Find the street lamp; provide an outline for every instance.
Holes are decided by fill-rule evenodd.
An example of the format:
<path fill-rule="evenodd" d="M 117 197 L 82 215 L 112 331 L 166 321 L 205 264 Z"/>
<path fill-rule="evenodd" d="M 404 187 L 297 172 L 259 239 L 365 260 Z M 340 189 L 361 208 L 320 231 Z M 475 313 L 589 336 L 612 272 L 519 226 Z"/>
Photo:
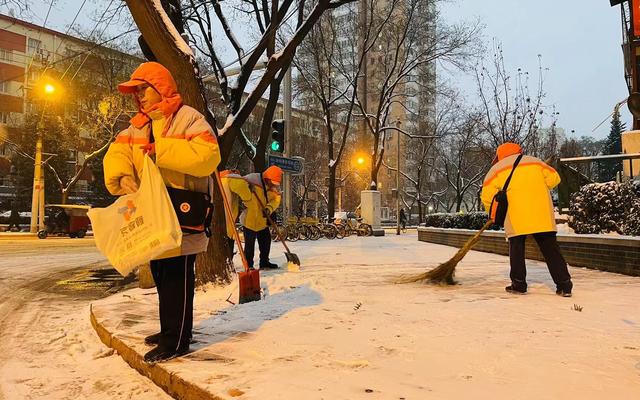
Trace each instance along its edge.
<path fill-rule="evenodd" d="M 45 82 L 39 86 L 40 94 L 44 101 L 41 114 L 37 128 L 37 135 L 36 150 L 34 166 L 34 178 L 33 182 L 30 232 L 35 233 L 45 229 L 44 218 L 45 186 L 44 175 L 42 169 L 42 155 L 44 122 L 44 118 L 48 103 L 57 92 L 57 88 L 55 84 L 51 82 Z"/>
<path fill-rule="evenodd" d="M 45 94 L 49 95 L 53 94 L 56 90 L 55 86 L 53 84 L 49 83 L 46 83 L 43 89 L 45 93 Z"/>

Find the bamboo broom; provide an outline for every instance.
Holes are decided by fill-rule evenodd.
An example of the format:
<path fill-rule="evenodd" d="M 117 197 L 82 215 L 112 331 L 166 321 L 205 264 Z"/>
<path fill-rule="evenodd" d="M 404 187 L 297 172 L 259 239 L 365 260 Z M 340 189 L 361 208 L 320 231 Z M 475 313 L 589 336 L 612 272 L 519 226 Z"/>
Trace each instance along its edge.
<path fill-rule="evenodd" d="M 396 282 L 400 284 L 427 281 L 431 283 L 452 285 L 456 284 L 454 277 L 455 269 L 457 265 L 465 256 L 478 242 L 483 232 L 493 225 L 493 221 L 490 219 L 476 234 L 467 241 L 451 259 L 441 264 L 437 267 L 424 273 L 417 275 L 400 277 Z"/>

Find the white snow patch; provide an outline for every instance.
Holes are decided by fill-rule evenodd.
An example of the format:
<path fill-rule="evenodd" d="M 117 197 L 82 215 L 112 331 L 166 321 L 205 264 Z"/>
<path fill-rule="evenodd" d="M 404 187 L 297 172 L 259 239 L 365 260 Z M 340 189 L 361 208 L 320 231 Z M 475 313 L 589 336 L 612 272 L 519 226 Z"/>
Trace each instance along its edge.
<path fill-rule="evenodd" d="M 353 238 L 292 243 L 291 250 L 299 255 L 303 266 L 298 273 L 286 273 L 286 269 L 261 273 L 261 282 L 265 295 L 262 301 L 232 306 L 224 300 L 232 293 L 231 300 L 237 301 L 237 281 L 226 287 L 211 287 L 196 294 L 194 353 L 165 365 L 173 373 L 223 397 L 231 387 L 243 391 L 247 399 L 423 399 L 427 398 L 454 399 L 472 398 L 478 393 L 490 393 L 494 399 L 511 399 L 516 391 L 522 399 L 553 398 L 559 393 L 569 393 L 575 399 L 635 398 L 640 391 L 637 375 L 639 309 L 637 303 L 640 278 L 578 268 L 571 271 L 575 285 L 574 299 L 559 298 L 544 262 L 528 261 L 529 295 L 516 297 L 503 292 L 509 280 L 508 257 L 471 251 L 458 266 L 455 277 L 462 283 L 454 287 L 440 287 L 421 284 L 398 285 L 391 283 L 399 274 L 416 274 L 439 265 L 457 252 L 455 248 L 418 242 L 415 234 L 377 238 Z M 113 305 L 113 324 L 118 323 L 118 312 L 130 304 L 146 304 L 144 309 L 126 308 L 129 313 L 149 316 L 133 329 L 121 324 L 120 338 L 141 343 L 143 335 L 158 330 L 156 297 L 152 291 L 132 290 L 128 301 L 120 293 L 95 306 Z M 285 266 L 284 255 L 273 252 L 273 261 Z M 584 308 L 579 312 L 574 309 L 574 303 Z M 545 382 L 542 386 L 527 382 Z"/>
<path fill-rule="evenodd" d="M 575 231 L 570 227 L 568 223 L 564 223 L 560 224 L 557 224 L 557 232 L 561 234 L 575 234 Z"/>
<path fill-rule="evenodd" d="M 161 0 L 152 0 L 153 6 L 161 17 L 166 28 L 172 37 L 179 50 L 183 53 L 190 56 L 193 59 L 195 59 L 192 49 L 191 49 L 177 30 L 167 14 L 162 7 Z"/>

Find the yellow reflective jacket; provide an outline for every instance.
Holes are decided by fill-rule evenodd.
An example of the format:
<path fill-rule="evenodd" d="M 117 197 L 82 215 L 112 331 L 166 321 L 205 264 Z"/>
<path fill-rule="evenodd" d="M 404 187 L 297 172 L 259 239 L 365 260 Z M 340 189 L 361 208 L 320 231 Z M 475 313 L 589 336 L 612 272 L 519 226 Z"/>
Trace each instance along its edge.
<path fill-rule="evenodd" d="M 279 207 L 281 200 L 281 195 L 277 190 L 273 189 L 266 190 L 267 194 L 266 200 L 263 185 L 263 181 L 259 173 L 245 175 L 244 178 L 248 183 L 252 193 L 251 199 L 245 203 L 246 207 L 240 218 L 242 225 L 246 228 L 256 232 L 263 230 L 267 227 L 267 220 L 263 215 L 263 208 L 260 203 L 271 213 Z"/>
<path fill-rule="evenodd" d="M 232 213 L 233 220 L 229 220 L 225 215 L 227 236 L 232 239 L 234 238 L 234 226 L 239 213 L 240 201 L 244 202 L 245 205 L 251 201 L 252 197 L 252 193 L 249 184 L 241 175 L 233 173 L 229 171 L 221 171 L 221 182 Z"/>
<path fill-rule="evenodd" d="M 145 125 L 140 130 L 132 125 L 119 134 L 109 148 L 104 158 L 104 172 L 105 184 L 110 193 L 117 195 L 125 194 L 119 183 L 122 176 L 132 176 L 139 185 L 143 164 L 144 154 L 141 146 L 148 144 L 152 127 L 155 141 L 155 161 L 161 173 L 165 184 L 169 187 L 201 192 L 210 190 L 210 176 L 217 167 L 221 159 L 218 145 L 212 129 L 202 114 L 188 106 L 182 106 L 175 114 L 167 118 L 160 117 Z M 208 239 L 205 234 L 188 234 L 184 233 L 182 247 L 160 257 L 165 258 L 179 255 L 196 254 L 207 250 Z"/>
<path fill-rule="evenodd" d="M 556 187 L 560 182 L 560 176 L 554 169 L 539 159 L 529 156 L 524 156 L 515 171 L 507 191 L 508 207 L 507 216 L 505 222 L 505 231 L 508 238 L 516 236 L 545 232 L 557 231 L 554 210 L 550 190 Z M 493 166 L 485 177 L 481 195 L 481 200 L 488 213 L 494 197 L 503 187 L 511 171 L 517 155 L 513 155 L 503 159 Z"/>

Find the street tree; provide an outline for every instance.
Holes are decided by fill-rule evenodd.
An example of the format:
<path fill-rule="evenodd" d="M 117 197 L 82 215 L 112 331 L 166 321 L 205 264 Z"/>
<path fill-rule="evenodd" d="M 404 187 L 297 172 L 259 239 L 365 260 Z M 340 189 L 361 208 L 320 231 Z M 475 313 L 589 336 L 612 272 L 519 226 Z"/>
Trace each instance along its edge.
<path fill-rule="evenodd" d="M 305 0 L 274 0 L 270 1 L 240 0 L 233 2 L 210 1 L 148 0 L 126 0 L 127 5 L 144 39 L 145 44 L 155 58 L 169 69 L 181 85 L 180 89 L 184 102 L 204 114 L 211 126 L 216 127 L 222 158 L 220 168 L 224 168 L 237 139 L 246 150 L 258 170 L 264 169 L 266 148 L 281 83 L 290 66 L 296 50 L 323 13 L 355 0 L 314 0 L 308 8 Z M 198 263 L 201 282 L 230 281 L 232 268 L 232 255 L 225 241 L 225 218 L 219 188 L 215 188 L 216 213 L 212 226 L 213 233 L 206 256 L 201 257 Z M 201 74 L 194 53 L 180 34 L 186 27 L 191 32 L 194 40 L 193 45 L 209 59 L 227 118 L 217 127 L 214 114 L 209 109 Z M 242 132 L 242 127 L 267 90 L 269 100 L 255 151 Z M 231 16 L 239 11 L 250 17 L 250 26 L 257 27 L 254 32 L 259 39 L 255 45 L 240 42 L 232 29 Z M 224 44 L 228 44 L 237 57 L 239 72 L 233 82 L 229 79 L 220 55 Z M 284 46 L 278 46 L 278 34 L 290 17 L 294 17 L 295 33 L 284 40 Z M 257 78 L 253 73 L 259 62 L 266 59 L 267 65 Z M 224 39 L 212 36 L 216 23 L 224 29 Z M 252 91 L 246 95 L 252 77 L 256 77 Z"/>
<path fill-rule="evenodd" d="M 357 24 L 340 24 L 335 13 L 326 13 L 313 28 L 306 39 L 301 45 L 300 50 L 293 61 L 298 71 L 297 90 L 303 100 L 303 106 L 309 110 L 320 110 L 324 126 L 321 134 L 326 151 L 326 159 L 323 164 L 327 166 L 327 215 L 333 217 L 335 210 L 337 168 L 341 165 L 352 126 L 358 81 L 364 61 L 363 53 L 358 54 L 357 41 L 343 39 L 357 37 Z M 355 18 L 354 8 L 350 6 L 345 15 Z M 367 28 L 365 41 L 370 42 L 369 36 L 373 31 Z"/>
<path fill-rule="evenodd" d="M 447 186 L 447 211 L 461 212 L 463 204 L 467 211 L 477 208 L 477 194 L 493 157 L 492 149 L 487 146 L 482 131 L 480 114 L 476 112 L 470 112 L 458 116 L 449 134 L 445 135 L 439 142 L 437 146 L 437 155 L 432 166 L 445 182 Z"/>
<path fill-rule="evenodd" d="M 407 100 L 416 96 L 417 91 L 410 89 L 410 83 L 420 79 L 416 74 L 419 68 L 436 63 L 457 67 L 463 67 L 465 62 L 478 53 L 477 38 L 480 28 L 479 23 L 462 23 L 450 25 L 443 21 L 437 6 L 440 1 L 414 0 L 398 1 L 366 0 L 367 11 L 363 17 L 366 28 L 380 33 L 376 35 L 368 35 L 369 41 L 364 40 L 362 47 L 372 69 L 366 72 L 367 82 L 361 82 L 356 98 L 358 109 L 363 118 L 361 130 L 367 133 L 371 141 L 371 189 L 376 189 L 378 184 L 378 173 L 384 159 L 385 145 L 389 132 L 395 131 L 410 138 L 415 136 L 398 126 L 397 121 L 403 120 L 407 106 Z"/>
<path fill-rule="evenodd" d="M 431 94 L 436 97 L 434 115 L 426 118 L 418 112 L 411 111 L 412 117 L 421 119 L 414 129 L 415 136 L 407 138 L 406 147 L 406 160 L 411 167 L 400 171 L 403 178 L 401 198 L 405 206 L 411 210 L 417 207 L 419 222 L 424 220 L 425 212 L 431 204 L 440 204 L 449 190 L 449 185 L 445 183 L 435 167 L 439 150 L 444 150 L 447 157 L 453 157 L 452 150 L 444 146 L 438 146 L 439 142 L 452 133 L 461 118 L 465 117 L 466 110 L 461 103 L 461 96 L 441 82 L 437 91 Z M 383 162 L 386 168 L 396 173 L 398 169 Z"/>
<path fill-rule="evenodd" d="M 485 66 L 486 60 L 476 66 L 474 74 L 483 118 L 481 122 L 484 130 L 489 136 L 494 148 L 506 142 L 514 142 L 522 145 L 529 154 L 542 157 L 549 146 L 554 147 L 550 141 L 556 140 L 554 135 L 541 136 L 541 129 L 546 120 L 550 119 L 549 123 L 552 127 L 557 115 L 555 111 L 549 111 L 544 102 L 547 96 L 544 86 L 546 74 L 549 70 L 542 65 L 542 56 L 538 54 L 538 68 L 537 75 L 534 79 L 528 72 L 519 67 L 514 77 L 506 68 L 502 45 L 494 41 L 492 54 L 488 62 L 489 66 Z"/>
<path fill-rule="evenodd" d="M 610 132 L 604 141 L 603 154 L 608 155 L 616 155 L 622 153 L 622 134 L 626 129 L 626 125 L 621 121 L 619 107 L 616 107 L 612 116 Z M 612 161 L 604 161 L 600 162 L 598 167 L 599 173 L 599 180 L 602 182 L 614 181 L 618 172 L 622 170 L 622 162 L 614 160 Z"/>

